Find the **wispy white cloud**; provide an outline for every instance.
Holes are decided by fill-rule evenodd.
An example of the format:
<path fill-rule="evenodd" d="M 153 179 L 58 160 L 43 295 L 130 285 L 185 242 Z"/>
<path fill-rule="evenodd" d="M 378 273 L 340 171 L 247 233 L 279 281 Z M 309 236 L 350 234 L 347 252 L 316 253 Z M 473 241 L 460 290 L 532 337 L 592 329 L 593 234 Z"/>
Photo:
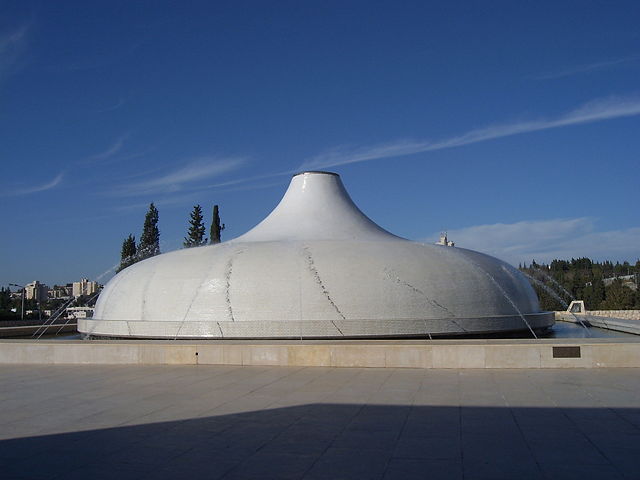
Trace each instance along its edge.
<path fill-rule="evenodd" d="M 62 181 L 64 177 L 64 173 L 60 173 L 50 181 L 43 184 L 37 185 L 33 185 L 25 187 L 20 188 L 10 189 L 4 192 L 2 196 L 15 196 L 24 195 L 41 192 L 52 189 L 59 185 Z"/>
<path fill-rule="evenodd" d="M 530 263 L 534 259 L 538 262 L 549 262 L 554 259 L 564 259 L 587 257 L 595 259 L 624 260 L 634 261 L 640 257 L 640 226 L 619 230 L 597 231 L 595 219 L 585 218 L 557 219 L 537 221 L 525 221 L 509 224 L 493 224 L 472 226 L 447 232 L 449 239 L 455 242 L 456 246 L 479 251 L 495 256 L 516 265 L 522 262 Z M 437 240 L 439 234 L 434 232 L 426 241 L 433 242 Z"/>
<path fill-rule="evenodd" d="M 222 188 L 216 192 L 229 192 L 244 191 L 248 191 L 264 189 L 275 187 L 282 187 L 284 182 L 271 182 L 269 183 L 259 183 L 250 185 L 240 186 L 235 186 L 227 188 Z"/>
<path fill-rule="evenodd" d="M 89 156 L 82 163 L 98 163 L 103 162 L 112 158 L 121 151 L 126 141 L 130 136 L 130 132 L 126 132 L 114 140 L 112 144 L 108 146 L 105 150 Z"/>
<path fill-rule="evenodd" d="M 288 175 L 292 175 L 299 172 L 299 170 L 288 170 L 274 173 L 258 175 L 249 176 L 226 181 L 208 185 L 203 185 L 202 188 L 215 188 L 226 187 L 252 182 L 258 180 L 262 180 Z M 262 185 L 269 186 L 275 185 L 272 183 L 267 184 L 261 184 L 256 188 L 262 188 Z M 255 187 L 251 187 L 252 189 Z"/>
<path fill-rule="evenodd" d="M 24 23 L 8 31 L 0 32 L 0 81 L 12 73 L 20 69 L 22 65 L 22 60 L 25 52 L 26 52 L 30 27 L 30 23 Z"/>
<path fill-rule="evenodd" d="M 176 192 L 170 193 L 163 197 L 154 200 L 155 207 L 166 207 L 186 205 L 193 205 L 198 203 L 202 204 L 203 191 L 209 187 L 200 186 L 187 193 Z M 223 193 L 241 191 L 247 191 L 265 189 L 273 187 L 282 187 L 282 182 L 273 182 L 271 183 L 263 183 L 251 185 L 239 186 L 217 189 L 216 193 Z M 149 207 L 149 202 L 134 202 L 136 203 L 125 204 L 112 207 L 110 211 L 117 212 L 144 211 Z"/>
<path fill-rule="evenodd" d="M 640 115 L 640 97 L 610 97 L 589 102 L 565 114 L 555 118 L 524 121 L 489 126 L 471 130 L 463 134 L 435 141 L 427 140 L 419 141 L 403 140 L 382 144 L 353 148 L 339 147 L 320 154 L 305 161 L 299 169 L 317 169 L 372 160 L 392 158 L 462 146 L 515 135 L 612 119 Z"/>
<path fill-rule="evenodd" d="M 153 203 L 156 207 L 180 205 L 187 204 L 191 204 L 198 201 L 198 193 L 190 192 L 191 193 L 170 195 L 164 198 L 158 199 L 154 199 Z M 119 205 L 112 208 L 112 211 L 118 212 L 139 211 L 145 211 L 149 206 L 149 202 L 136 202 L 134 203 Z"/>
<path fill-rule="evenodd" d="M 126 101 L 123 97 L 120 97 L 117 102 L 113 104 L 103 108 L 97 110 L 98 114 L 99 113 L 114 111 L 120 108 L 125 105 Z"/>
<path fill-rule="evenodd" d="M 57 62 L 46 67 L 50 70 L 58 72 L 94 70 L 100 69 L 114 65 L 132 56 L 148 41 L 145 37 L 122 48 L 111 48 L 100 51 L 92 51 L 91 56 L 81 57 L 76 57 L 69 63 L 65 63 Z"/>
<path fill-rule="evenodd" d="M 181 191 L 188 185 L 192 188 L 197 188 L 198 182 L 207 181 L 214 177 L 232 170 L 239 167 L 246 162 L 244 158 L 226 158 L 222 159 L 213 157 L 203 157 L 191 161 L 181 167 L 170 172 L 150 177 L 145 179 L 115 187 L 111 192 L 116 195 L 127 196 L 145 195 L 156 193 L 166 194 Z"/>
<path fill-rule="evenodd" d="M 19 50 L 24 43 L 26 39 L 28 28 L 28 24 L 23 24 L 10 31 L 0 34 L 0 58 L 4 58 L 12 56 L 16 50 Z"/>
<path fill-rule="evenodd" d="M 561 78 L 586 73 L 603 70 L 634 62 L 640 59 L 640 55 L 630 56 L 606 61 L 596 62 L 589 64 L 575 66 L 553 72 L 544 73 L 533 78 L 539 80 L 547 80 Z"/>

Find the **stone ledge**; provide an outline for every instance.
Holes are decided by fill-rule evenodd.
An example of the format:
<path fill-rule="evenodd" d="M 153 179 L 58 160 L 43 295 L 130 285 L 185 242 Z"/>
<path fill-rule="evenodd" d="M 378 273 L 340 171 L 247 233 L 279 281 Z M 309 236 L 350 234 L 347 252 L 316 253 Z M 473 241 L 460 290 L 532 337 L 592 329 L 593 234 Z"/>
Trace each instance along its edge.
<path fill-rule="evenodd" d="M 39 334 L 44 331 L 45 334 L 64 333 L 77 333 L 77 323 L 70 324 L 55 324 L 51 326 L 35 325 L 17 325 L 0 327 L 0 338 L 21 337 L 30 335 Z"/>
<path fill-rule="evenodd" d="M 635 320 L 640 320 L 640 310 L 596 310 L 592 311 L 590 310 L 586 312 L 587 315 L 591 315 L 603 317 L 609 317 L 626 319 Z"/>
<path fill-rule="evenodd" d="M 209 343 L 181 341 L 176 342 L 119 340 L 85 341 L 80 340 L 58 341 L 0 340 L 0 364 L 186 364 L 274 366 L 309 366 L 446 369 L 451 368 L 516 368 L 520 369 L 565 368 L 640 367 L 640 340 L 578 339 L 546 339 L 536 340 L 391 341 L 341 342 L 274 342 L 222 341 Z"/>
<path fill-rule="evenodd" d="M 612 317 L 598 316 L 591 313 L 575 315 L 567 312 L 556 312 L 556 320 L 571 323 L 575 323 L 584 322 L 589 325 L 600 328 L 615 331 L 640 335 L 640 320 L 628 319 L 617 317 Z"/>

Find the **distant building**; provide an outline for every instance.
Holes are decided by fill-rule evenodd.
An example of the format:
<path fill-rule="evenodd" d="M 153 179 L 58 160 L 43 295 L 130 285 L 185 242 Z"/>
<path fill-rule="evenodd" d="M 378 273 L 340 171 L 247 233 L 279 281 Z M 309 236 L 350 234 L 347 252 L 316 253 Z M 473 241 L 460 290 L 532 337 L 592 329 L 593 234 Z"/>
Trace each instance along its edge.
<path fill-rule="evenodd" d="M 608 278 L 603 279 L 604 286 L 609 286 L 616 280 L 620 280 L 622 283 L 622 285 L 637 291 L 638 285 L 639 276 L 635 274 L 630 275 L 616 276 Z"/>
<path fill-rule="evenodd" d="M 52 314 L 52 310 L 48 309 L 46 310 L 27 310 L 25 311 L 25 315 L 33 315 L 37 314 L 39 317 L 43 318 L 47 318 L 51 316 Z M 18 309 L 13 309 L 16 310 Z"/>
<path fill-rule="evenodd" d="M 77 282 L 73 282 L 72 289 L 72 295 L 77 298 L 82 295 L 91 295 L 99 291 L 100 285 L 96 282 L 84 278 Z"/>
<path fill-rule="evenodd" d="M 70 307 L 66 309 L 66 319 L 73 318 L 92 318 L 94 311 L 94 307 Z"/>
<path fill-rule="evenodd" d="M 28 300 L 45 301 L 48 299 L 48 294 L 49 288 L 46 284 L 42 284 L 37 280 L 25 285 L 25 298 Z"/>
<path fill-rule="evenodd" d="M 54 285 L 54 287 L 48 291 L 49 298 L 54 299 L 60 299 L 69 298 L 72 293 L 72 284 L 66 286 Z"/>
<path fill-rule="evenodd" d="M 452 241 L 448 240 L 446 231 L 440 234 L 440 238 L 438 242 L 435 243 L 438 245 L 442 245 L 452 247 L 456 246 L 454 245 L 456 244 Z"/>

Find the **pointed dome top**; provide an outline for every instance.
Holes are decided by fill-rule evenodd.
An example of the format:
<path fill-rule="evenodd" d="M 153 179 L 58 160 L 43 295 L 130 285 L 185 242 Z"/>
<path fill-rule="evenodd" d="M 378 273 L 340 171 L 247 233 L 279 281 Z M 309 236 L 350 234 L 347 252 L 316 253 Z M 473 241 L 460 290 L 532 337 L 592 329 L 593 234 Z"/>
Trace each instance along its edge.
<path fill-rule="evenodd" d="M 239 242 L 297 240 L 396 240 L 401 238 L 388 232 L 376 224 L 360 211 L 354 203 L 345 189 L 339 175 L 332 172 L 308 171 L 294 175 L 284 196 L 275 209 L 261 223 L 245 234 L 234 240 Z"/>

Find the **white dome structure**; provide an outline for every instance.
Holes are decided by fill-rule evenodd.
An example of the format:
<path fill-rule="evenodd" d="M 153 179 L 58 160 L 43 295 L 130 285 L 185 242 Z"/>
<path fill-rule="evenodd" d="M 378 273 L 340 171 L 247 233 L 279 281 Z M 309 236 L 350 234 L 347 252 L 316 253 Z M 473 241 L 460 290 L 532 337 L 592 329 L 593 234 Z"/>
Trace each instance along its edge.
<path fill-rule="evenodd" d="M 553 313 L 540 311 L 537 298 L 527 279 L 513 267 L 490 256 L 460 248 L 412 242 L 389 233 L 370 220 L 353 203 L 337 174 L 325 172 L 305 172 L 294 176 L 284 197 L 272 213 L 253 229 L 236 239 L 219 244 L 170 252 L 137 263 L 120 272 L 105 287 L 98 300 L 93 319 L 79 319 L 78 330 L 87 336 L 102 337 L 187 338 L 337 338 L 463 335 L 546 328 L 554 323 Z"/>

